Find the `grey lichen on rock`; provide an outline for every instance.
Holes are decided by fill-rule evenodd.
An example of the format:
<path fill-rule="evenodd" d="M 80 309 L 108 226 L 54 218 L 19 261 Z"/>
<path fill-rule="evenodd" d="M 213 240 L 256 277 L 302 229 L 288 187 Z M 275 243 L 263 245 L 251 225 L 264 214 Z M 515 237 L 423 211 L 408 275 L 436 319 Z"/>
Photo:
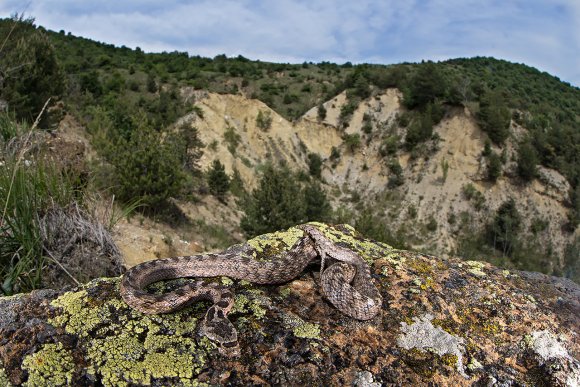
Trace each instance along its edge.
<path fill-rule="evenodd" d="M 441 258 L 408 251 L 400 251 L 365 238 L 349 226 L 316 224 L 331 240 L 360 254 L 371 266 L 374 281 L 384 300 L 381 314 L 369 321 L 358 321 L 344 315 L 323 298 L 318 282 L 318 265 L 311 265 L 296 279 L 280 286 L 261 286 L 219 277 L 212 280 L 231 287 L 235 295 L 235 306 L 229 318 L 238 330 L 241 355 L 233 359 L 221 357 L 212 342 L 197 333 L 198 323 L 209 306 L 207 302 L 197 303 L 176 313 L 161 315 L 144 315 L 129 308 L 119 297 L 119 278 L 99 279 L 67 291 L 44 290 L 0 299 L 0 385 L 154 385 L 262 385 L 267 384 L 342 385 L 419 384 L 460 385 L 485 384 L 491 380 L 507 385 L 573 385 L 578 382 L 580 346 L 578 342 L 580 307 L 580 287 L 569 281 L 534 273 L 514 272 L 509 274 L 488 264 Z M 263 235 L 248 243 L 259 251 L 255 258 L 264 262 L 281 253 L 304 234 L 298 229 Z M 153 286 L 154 291 L 163 292 L 176 288 L 191 280 L 183 279 Z"/>

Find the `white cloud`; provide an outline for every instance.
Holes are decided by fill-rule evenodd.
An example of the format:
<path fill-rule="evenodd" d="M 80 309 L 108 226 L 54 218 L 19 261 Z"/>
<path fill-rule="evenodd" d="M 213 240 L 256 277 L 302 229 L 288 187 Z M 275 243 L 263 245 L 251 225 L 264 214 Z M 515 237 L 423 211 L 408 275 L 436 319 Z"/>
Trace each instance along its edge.
<path fill-rule="evenodd" d="M 577 0 L 493 0 L 484 2 L 473 0 L 360 0 L 356 2 L 338 2 L 331 0 L 280 0 L 267 2 L 262 0 L 170 0 L 162 2 L 154 0 L 102 0 L 98 2 L 83 0 L 31 0 L 27 13 L 35 17 L 39 24 L 55 30 L 63 29 L 74 34 L 118 45 L 139 46 L 147 51 L 179 50 L 210 57 L 223 53 L 232 56 L 240 54 L 253 59 L 299 62 L 305 61 L 372 62 L 387 63 L 480 55 L 488 55 L 528 64 L 550 72 L 576 84 L 580 84 L 580 4 Z M 5 15 L 22 10 L 22 0 L 5 0 L 0 6 L 0 13 Z"/>

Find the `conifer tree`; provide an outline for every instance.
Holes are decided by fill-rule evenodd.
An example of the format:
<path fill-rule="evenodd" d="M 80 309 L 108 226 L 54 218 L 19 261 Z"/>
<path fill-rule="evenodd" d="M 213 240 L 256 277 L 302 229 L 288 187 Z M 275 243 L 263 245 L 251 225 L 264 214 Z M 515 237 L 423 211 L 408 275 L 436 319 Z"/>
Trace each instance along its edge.
<path fill-rule="evenodd" d="M 213 162 L 210 168 L 207 173 L 207 180 L 209 188 L 210 193 L 221 201 L 223 201 L 227 192 L 228 192 L 230 185 L 230 179 L 226 173 L 224 166 L 220 161 L 216 159 Z"/>

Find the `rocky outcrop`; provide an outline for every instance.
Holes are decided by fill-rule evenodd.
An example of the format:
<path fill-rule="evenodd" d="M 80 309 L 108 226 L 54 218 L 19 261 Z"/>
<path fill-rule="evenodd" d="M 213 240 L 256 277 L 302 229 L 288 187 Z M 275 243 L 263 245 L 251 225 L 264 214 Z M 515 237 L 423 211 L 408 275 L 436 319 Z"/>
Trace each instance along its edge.
<path fill-rule="evenodd" d="M 235 306 L 230 318 L 238 330 L 241 352 L 238 358 L 220 356 L 213 342 L 197 333 L 196 326 L 209 304 L 198 303 L 179 312 L 165 315 L 144 315 L 129 308 L 119 296 L 119 278 L 101 278 L 68 290 L 42 290 L 0 299 L 0 385 L 103 385 L 107 386 L 138 385 L 345 385 L 367 386 L 436 384 L 441 385 L 578 385 L 580 381 L 580 287 L 568 280 L 532 273 L 505 271 L 482 262 L 445 259 L 413 252 L 395 250 L 384 244 L 365 239 L 348 225 L 325 228 L 333 240 L 358 252 L 371 265 L 375 283 L 383 296 L 383 310 L 373 320 L 361 322 L 343 315 L 322 297 L 318 284 L 318 268 L 313 264 L 298 278 L 281 286 L 257 286 L 223 277 L 211 279 L 231 286 L 235 294 Z M 158 285 L 156 291 L 166 291 L 189 280 L 184 279 Z M 267 247 L 270 235 L 260 237 L 260 244 Z"/>

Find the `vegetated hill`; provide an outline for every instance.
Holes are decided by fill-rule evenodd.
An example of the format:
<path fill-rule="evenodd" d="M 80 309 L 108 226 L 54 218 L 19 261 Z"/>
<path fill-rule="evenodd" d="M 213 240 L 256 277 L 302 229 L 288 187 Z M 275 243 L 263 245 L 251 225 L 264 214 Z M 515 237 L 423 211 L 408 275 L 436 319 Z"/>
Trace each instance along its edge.
<path fill-rule="evenodd" d="M 332 221 L 352 223 L 365 234 L 401 247 L 414 247 L 429 252 L 488 259 L 501 264 L 578 278 L 580 201 L 580 90 L 534 68 L 491 58 L 477 58 L 383 66 L 323 63 L 276 64 L 222 55 L 209 59 L 178 52 L 151 54 L 46 30 L 27 23 L 1 20 L 0 34 L 3 38 L 10 30 L 12 42 L 37 34 L 47 36 L 57 59 L 51 74 L 64 74 L 66 91 L 60 91 L 69 120 L 81 123 L 104 165 L 94 171 L 99 187 L 129 186 L 116 193 L 124 201 L 138 195 L 152 201 L 164 195 L 179 199 L 176 203 L 187 216 L 199 204 L 208 202 L 203 173 L 215 159 L 221 161 L 230 176 L 236 175 L 247 191 L 254 188 L 267 162 L 283 162 L 300 173 L 296 178 L 321 181 L 333 205 Z M 119 180 L 113 171 L 140 164 L 141 152 L 156 152 L 160 160 L 154 167 L 168 180 L 150 192 L 129 189 L 157 184 Z M 246 202 L 237 202 L 230 197 L 225 204 L 212 200 L 216 213 L 224 214 L 212 219 L 211 234 L 223 233 L 220 223 L 234 234 Z M 13 76 L 6 78 L 2 98 L 17 107 L 17 97 L 35 92 L 35 85 Z M 21 118 L 33 118 L 43 105 L 15 112 Z M 308 175 L 313 160 L 320 160 L 320 177 Z M 186 150 L 177 157 L 173 143 Z M 207 230 L 206 223 L 196 223 L 198 231 Z M 206 221 L 209 212 L 196 211 Z"/>

